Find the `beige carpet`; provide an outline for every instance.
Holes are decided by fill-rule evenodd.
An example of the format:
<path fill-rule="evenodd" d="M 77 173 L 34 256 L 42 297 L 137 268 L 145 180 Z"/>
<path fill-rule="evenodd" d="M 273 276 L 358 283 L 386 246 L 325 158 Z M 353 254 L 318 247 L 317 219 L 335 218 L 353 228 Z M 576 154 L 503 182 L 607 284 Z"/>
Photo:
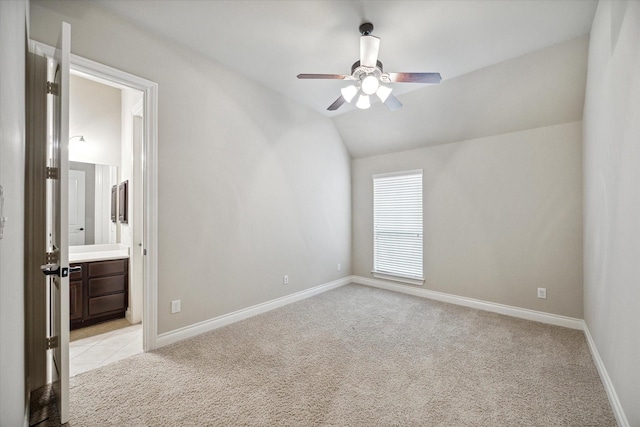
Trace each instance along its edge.
<path fill-rule="evenodd" d="M 582 332 L 498 315 L 357 285 L 349 285 L 153 352 L 133 357 L 71 378 L 71 426 L 192 426 L 275 425 L 306 426 L 323 425 L 350 426 L 615 426 L 615 420 Z"/>

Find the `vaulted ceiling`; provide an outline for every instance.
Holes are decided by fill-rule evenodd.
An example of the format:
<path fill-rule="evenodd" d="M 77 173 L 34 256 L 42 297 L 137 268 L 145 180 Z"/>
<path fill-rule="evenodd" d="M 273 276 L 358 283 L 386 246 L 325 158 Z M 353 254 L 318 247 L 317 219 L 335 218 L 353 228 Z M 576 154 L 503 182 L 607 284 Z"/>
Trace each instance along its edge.
<path fill-rule="evenodd" d="M 159 36 L 179 43 L 332 119 L 353 157 L 361 157 L 577 120 L 581 119 L 586 73 L 587 39 L 597 4 L 596 0 L 362 1 L 189 1 L 147 1 L 93 0 L 100 6 Z M 298 73 L 330 73 L 349 74 L 351 65 L 359 58 L 359 24 L 371 21 L 375 27 L 373 34 L 381 38 L 380 57 L 386 71 L 413 72 L 417 71 L 440 72 L 444 81 L 438 86 L 404 83 L 394 84 L 394 93 L 405 106 L 393 113 L 378 101 L 369 110 L 358 110 L 348 104 L 333 113 L 325 110 L 339 95 L 344 83 L 339 80 L 297 80 Z"/>

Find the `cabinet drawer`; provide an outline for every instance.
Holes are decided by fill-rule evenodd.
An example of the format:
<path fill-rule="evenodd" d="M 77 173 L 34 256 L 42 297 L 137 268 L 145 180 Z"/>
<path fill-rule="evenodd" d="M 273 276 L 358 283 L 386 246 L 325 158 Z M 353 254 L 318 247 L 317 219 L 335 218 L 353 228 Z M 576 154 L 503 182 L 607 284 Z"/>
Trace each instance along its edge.
<path fill-rule="evenodd" d="M 119 275 L 109 276 L 97 278 L 89 279 L 89 283 L 88 287 L 89 293 L 89 297 L 93 297 L 120 292 L 124 292 L 126 286 L 125 279 L 125 275 L 121 274 Z"/>
<path fill-rule="evenodd" d="M 99 276 L 118 273 L 123 273 L 126 271 L 126 267 L 127 259 L 121 259 L 119 260 L 103 261 L 97 262 L 93 262 L 88 264 L 89 272 L 88 271 L 89 277 Z"/>
<path fill-rule="evenodd" d="M 89 299 L 89 311 L 88 309 L 89 316 L 94 316 L 114 311 L 122 310 L 123 312 L 125 309 L 125 294 L 123 293 L 108 295 Z"/>

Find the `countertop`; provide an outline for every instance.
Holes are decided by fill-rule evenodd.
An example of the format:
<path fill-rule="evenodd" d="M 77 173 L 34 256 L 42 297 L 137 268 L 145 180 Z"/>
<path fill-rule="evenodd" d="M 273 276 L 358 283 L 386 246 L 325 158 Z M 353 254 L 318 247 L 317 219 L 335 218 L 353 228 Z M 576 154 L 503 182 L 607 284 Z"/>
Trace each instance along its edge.
<path fill-rule="evenodd" d="M 69 247 L 69 263 L 75 263 L 96 261 L 111 260 L 116 259 L 129 258 L 129 247 L 121 244 L 103 244 L 99 245 L 95 245 L 73 246 Z"/>

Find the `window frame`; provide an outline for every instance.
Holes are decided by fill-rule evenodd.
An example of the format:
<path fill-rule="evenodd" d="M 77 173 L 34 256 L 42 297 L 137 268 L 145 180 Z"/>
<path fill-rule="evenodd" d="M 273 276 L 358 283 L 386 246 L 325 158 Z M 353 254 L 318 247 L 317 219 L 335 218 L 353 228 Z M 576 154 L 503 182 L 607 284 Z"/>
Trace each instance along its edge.
<path fill-rule="evenodd" d="M 372 202 L 373 218 L 373 269 L 371 272 L 374 277 L 384 279 L 407 283 L 420 286 L 424 284 L 424 216 L 423 202 L 424 198 L 423 189 L 423 169 L 417 169 L 415 170 L 402 171 L 390 173 L 378 174 L 372 176 L 373 204 Z M 400 271 L 407 268 L 400 266 L 394 271 L 389 271 L 380 268 L 379 257 L 380 242 L 379 238 L 377 215 L 381 214 L 377 208 L 377 200 L 380 202 L 378 198 L 385 195 L 376 191 L 376 181 L 389 178 L 417 176 L 419 176 L 419 201 L 409 199 L 413 207 L 419 207 L 419 215 L 411 218 L 412 222 L 419 218 L 419 239 L 420 243 L 419 254 L 419 274 L 404 274 Z M 411 242 L 408 240 L 407 248 L 410 248 Z M 401 245 L 407 244 L 404 241 Z M 417 223 L 412 224 L 414 227 Z"/>

